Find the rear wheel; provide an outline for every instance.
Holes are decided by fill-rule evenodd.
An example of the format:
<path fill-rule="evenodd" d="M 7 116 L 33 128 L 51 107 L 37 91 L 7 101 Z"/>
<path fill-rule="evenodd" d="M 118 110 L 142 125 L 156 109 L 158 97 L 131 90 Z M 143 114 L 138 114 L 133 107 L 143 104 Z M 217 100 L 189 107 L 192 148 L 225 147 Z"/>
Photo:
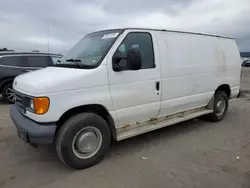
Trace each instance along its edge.
<path fill-rule="evenodd" d="M 226 114 L 227 114 L 228 106 L 228 97 L 226 93 L 222 91 L 218 91 L 217 93 L 216 91 L 214 102 L 214 107 L 212 115 L 212 121 L 217 122 L 223 120 Z"/>
<path fill-rule="evenodd" d="M 81 113 L 83 114 L 78 114 L 72 117 L 67 121 L 63 125 L 59 131 L 57 136 L 56 143 L 57 152 L 60 159 L 65 163 L 71 167 L 77 169 L 82 169 L 87 168 L 99 162 L 104 156 L 108 149 L 110 145 L 111 140 L 111 136 L 109 127 L 106 121 L 101 117 L 95 114 L 91 113 Z"/>
<path fill-rule="evenodd" d="M 2 96 L 4 101 L 9 103 L 12 104 L 15 102 L 14 91 L 13 93 L 12 83 L 9 83 L 5 85 L 2 92 Z"/>

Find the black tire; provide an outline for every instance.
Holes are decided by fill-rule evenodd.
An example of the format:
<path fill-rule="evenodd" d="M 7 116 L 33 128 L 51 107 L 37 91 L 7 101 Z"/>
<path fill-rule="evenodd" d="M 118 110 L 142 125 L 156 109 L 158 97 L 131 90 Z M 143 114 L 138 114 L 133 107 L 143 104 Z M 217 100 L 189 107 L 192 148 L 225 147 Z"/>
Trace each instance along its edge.
<path fill-rule="evenodd" d="M 13 89 L 12 87 L 12 83 L 7 83 L 4 87 L 2 93 L 3 100 L 8 103 L 13 104 L 15 102 L 14 97 Z M 11 91 L 10 93 L 11 90 L 12 92 L 13 98 L 11 97 L 10 96 Z"/>
<path fill-rule="evenodd" d="M 77 169 L 84 169 L 92 166 L 96 164 L 103 158 L 107 151 L 110 145 L 111 141 L 111 136 L 110 129 L 106 121 L 101 117 L 93 113 L 82 113 L 76 115 L 72 117 L 63 124 L 59 131 L 57 135 L 56 142 L 56 147 L 57 153 L 62 162 L 68 165 L 72 168 Z M 95 128 L 100 131 L 102 137 L 102 141 L 99 149 L 95 155 L 89 158 L 85 159 L 79 158 L 74 152 L 72 145 L 74 139 L 79 132 L 84 128 L 85 128 L 90 126 Z"/>
<path fill-rule="evenodd" d="M 228 109 L 228 97 L 226 93 L 222 91 L 218 91 L 217 93 L 216 91 L 214 102 L 214 107 L 212 115 L 212 121 L 217 122 L 223 120 L 227 113 Z M 219 101 L 223 101 L 225 102 L 225 106 L 224 111 L 223 109 L 221 113 L 218 113 L 217 109 L 217 105 Z"/>

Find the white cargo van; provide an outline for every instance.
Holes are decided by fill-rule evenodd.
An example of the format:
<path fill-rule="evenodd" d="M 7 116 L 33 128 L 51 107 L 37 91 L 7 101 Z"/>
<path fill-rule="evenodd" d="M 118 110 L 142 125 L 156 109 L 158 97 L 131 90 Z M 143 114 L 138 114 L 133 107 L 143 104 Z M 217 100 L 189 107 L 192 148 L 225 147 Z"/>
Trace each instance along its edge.
<path fill-rule="evenodd" d="M 228 100 L 237 97 L 240 89 L 241 61 L 239 52 L 235 41 L 230 38 L 197 33 L 149 29 L 128 28 L 94 32 L 85 36 L 62 60 L 58 65 L 18 76 L 14 81 L 13 86 L 17 102 L 11 107 L 11 117 L 16 126 L 19 137 L 30 144 L 56 144 L 57 152 L 61 160 L 73 168 L 79 169 L 86 168 L 100 161 L 108 149 L 112 140 L 118 141 L 203 115 L 209 115 L 213 121 L 220 121 L 225 117 L 228 107 Z"/>

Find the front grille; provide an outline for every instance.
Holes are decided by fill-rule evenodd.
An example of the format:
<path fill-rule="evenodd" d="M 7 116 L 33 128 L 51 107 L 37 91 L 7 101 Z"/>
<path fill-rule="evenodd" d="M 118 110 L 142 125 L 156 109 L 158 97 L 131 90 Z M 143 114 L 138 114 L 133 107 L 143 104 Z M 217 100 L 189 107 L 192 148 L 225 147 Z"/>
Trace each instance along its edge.
<path fill-rule="evenodd" d="M 15 98 L 15 102 L 17 106 L 20 111 L 20 112 L 25 113 L 25 99 L 24 95 L 16 91 L 14 91 Z"/>

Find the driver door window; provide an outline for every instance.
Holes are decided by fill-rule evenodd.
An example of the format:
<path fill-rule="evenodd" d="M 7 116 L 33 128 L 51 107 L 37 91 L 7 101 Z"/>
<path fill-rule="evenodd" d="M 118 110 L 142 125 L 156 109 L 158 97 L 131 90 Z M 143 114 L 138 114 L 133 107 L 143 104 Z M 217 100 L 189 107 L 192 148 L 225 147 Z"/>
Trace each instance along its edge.
<path fill-rule="evenodd" d="M 116 52 L 118 51 L 122 53 L 126 53 L 128 49 L 135 48 L 139 49 L 141 55 L 141 59 L 142 65 L 141 69 L 146 69 L 155 68 L 154 55 L 152 38 L 150 33 L 138 32 L 133 32 L 128 34 L 120 45 Z M 123 71 L 128 70 L 127 63 L 126 59 L 121 59 L 121 60 L 117 66 L 119 66 L 121 67 Z"/>

